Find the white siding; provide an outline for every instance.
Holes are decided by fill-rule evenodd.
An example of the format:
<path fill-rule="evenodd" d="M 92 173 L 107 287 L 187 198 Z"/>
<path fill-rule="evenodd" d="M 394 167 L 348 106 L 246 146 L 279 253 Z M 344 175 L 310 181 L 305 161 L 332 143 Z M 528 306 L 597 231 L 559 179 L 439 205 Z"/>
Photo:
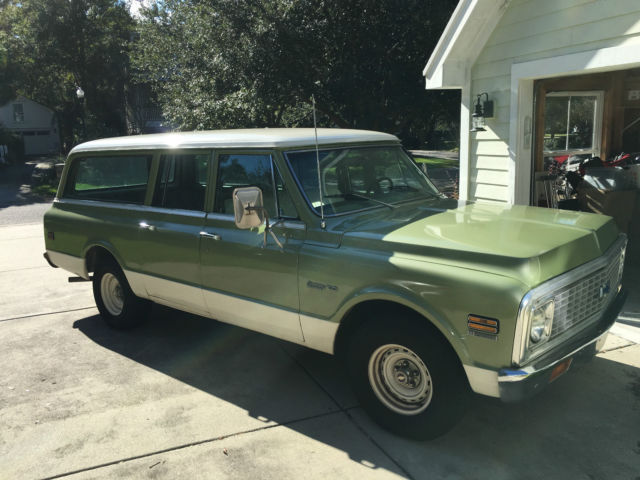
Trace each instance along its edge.
<path fill-rule="evenodd" d="M 511 66 L 516 63 L 623 45 L 640 45 L 640 0 L 513 0 L 484 47 L 471 71 L 471 92 L 473 96 L 486 91 L 494 102 L 494 118 L 487 120 L 486 132 L 472 133 L 470 143 L 469 173 L 470 177 L 469 196 L 471 200 L 490 200 L 502 202 L 510 201 L 509 182 L 510 154 L 508 146 L 509 136 L 510 113 Z"/>
<path fill-rule="evenodd" d="M 56 118 L 53 111 L 38 103 L 23 97 L 20 97 L 0 107 L 0 124 L 4 128 L 23 135 L 23 139 L 26 155 L 36 155 L 54 153 L 58 151 L 60 147 L 59 135 Z M 14 104 L 22 105 L 23 121 L 17 123 L 14 118 Z"/>
<path fill-rule="evenodd" d="M 6 129 L 47 129 L 51 128 L 54 123 L 54 119 L 53 112 L 44 106 L 23 97 L 9 102 L 0 108 L 0 121 Z M 24 122 L 15 123 L 13 115 L 13 104 L 21 104 L 24 117 Z"/>

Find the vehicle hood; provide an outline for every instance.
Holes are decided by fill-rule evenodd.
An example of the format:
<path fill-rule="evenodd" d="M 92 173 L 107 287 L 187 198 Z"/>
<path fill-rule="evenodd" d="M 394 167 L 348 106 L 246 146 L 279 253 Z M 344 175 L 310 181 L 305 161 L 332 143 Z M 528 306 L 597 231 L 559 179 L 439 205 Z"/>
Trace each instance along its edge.
<path fill-rule="evenodd" d="M 344 231 L 342 245 L 383 249 L 386 254 L 413 258 L 419 261 L 442 263 L 491 272 L 519 279 L 531 287 L 602 255 L 618 236 L 618 230 L 611 217 L 587 213 L 524 206 L 480 204 L 433 198 L 430 203 L 419 205 L 404 205 L 394 209 L 379 209 L 357 217 L 344 220 L 339 227 Z"/>

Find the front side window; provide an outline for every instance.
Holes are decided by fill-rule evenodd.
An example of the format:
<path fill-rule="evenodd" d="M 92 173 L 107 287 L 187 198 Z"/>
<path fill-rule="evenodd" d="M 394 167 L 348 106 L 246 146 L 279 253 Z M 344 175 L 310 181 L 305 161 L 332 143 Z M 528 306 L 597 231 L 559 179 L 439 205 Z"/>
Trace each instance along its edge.
<path fill-rule="evenodd" d="M 161 158 L 152 202 L 152 206 L 164 208 L 203 211 L 204 207 L 208 164 L 210 155 L 207 153 L 199 154 L 164 155 Z"/>
<path fill-rule="evenodd" d="M 319 152 L 323 208 L 325 215 L 333 215 L 425 198 L 439 196 L 438 191 L 419 170 L 399 146 L 389 147 L 359 147 L 324 150 Z M 317 162 L 315 150 L 302 152 L 290 152 L 286 154 L 293 173 L 310 204 L 316 212 L 320 213 L 321 201 Z"/>
<path fill-rule="evenodd" d="M 73 163 L 69 176 L 69 180 L 65 189 L 65 197 L 71 198 L 118 202 L 143 204 L 145 197 L 151 162 L 151 156 L 136 155 L 138 156 L 105 156 L 80 158 Z"/>
<path fill-rule="evenodd" d="M 296 212 L 287 190 L 273 162 L 271 155 L 267 154 L 220 154 L 218 158 L 218 170 L 214 211 L 218 213 L 234 215 L 232 194 L 234 189 L 243 187 L 256 186 L 262 190 L 264 205 L 271 218 L 283 217 L 296 218 Z"/>

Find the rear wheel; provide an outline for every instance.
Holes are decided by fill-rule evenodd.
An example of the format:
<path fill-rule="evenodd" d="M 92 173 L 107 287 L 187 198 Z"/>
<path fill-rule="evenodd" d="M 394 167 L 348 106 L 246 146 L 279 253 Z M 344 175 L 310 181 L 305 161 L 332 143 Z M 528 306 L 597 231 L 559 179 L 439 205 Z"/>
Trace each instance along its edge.
<path fill-rule="evenodd" d="M 137 326 L 146 320 L 151 305 L 149 301 L 136 297 L 129 285 L 121 269 L 115 261 L 108 260 L 100 263 L 96 268 L 93 278 L 93 292 L 97 307 L 106 323 L 113 328 L 120 329 L 128 329 Z"/>
<path fill-rule="evenodd" d="M 432 439 L 445 433 L 455 425 L 465 411 L 470 390 L 463 369 L 455 353 L 435 328 L 416 321 L 394 320 L 392 325 L 382 320 L 374 320 L 365 324 L 353 335 L 347 356 L 348 367 L 356 395 L 365 411 L 381 426 L 399 435 L 421 440 Z"/>

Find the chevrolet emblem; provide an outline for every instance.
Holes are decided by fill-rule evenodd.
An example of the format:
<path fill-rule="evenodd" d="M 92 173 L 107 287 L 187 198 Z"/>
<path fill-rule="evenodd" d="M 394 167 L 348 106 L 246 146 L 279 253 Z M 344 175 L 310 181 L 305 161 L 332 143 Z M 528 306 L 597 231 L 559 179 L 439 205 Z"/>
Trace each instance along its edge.
<path fill-rule="evenodd" d="M 604 298 L 609 294 L 610 290 L 610 284 L 608 280 L 606 283 L 602 284 L 599 288 L 599 299 L 603 299 Z"/>

